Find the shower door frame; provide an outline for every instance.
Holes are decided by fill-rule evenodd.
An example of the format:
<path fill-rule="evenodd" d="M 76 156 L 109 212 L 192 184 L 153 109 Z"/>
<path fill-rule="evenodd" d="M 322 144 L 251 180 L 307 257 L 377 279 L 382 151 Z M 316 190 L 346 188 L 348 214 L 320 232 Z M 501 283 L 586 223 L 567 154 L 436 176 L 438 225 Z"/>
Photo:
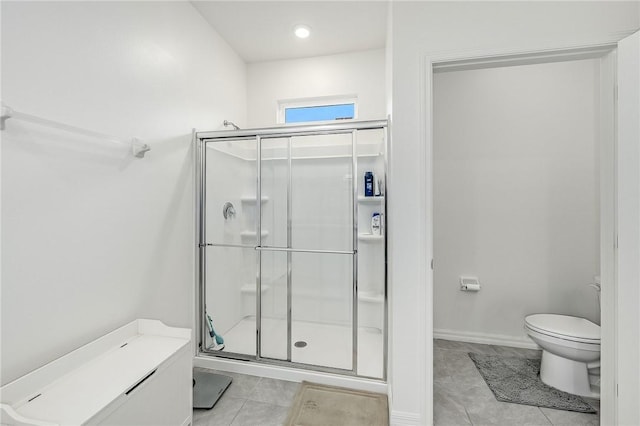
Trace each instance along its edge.
<path fill-rule="evenodd" d="M 383 130 L 384 136 L 383 152 L 385 197 L 383 212 L 386 223 L 388 185 L 387 178 L 389 131 L 388 120 L 347 121 L 346 122 L 322 124 L 300 125 L 240 130 L 193 132 L 195 144 L 195 163 L 197 243 L 196 269 L 198 289 L 196 293 L 196 315 L 195 322 L 198 339 L 197 355 L 211 356 L 229 359 L 251 361 L 269 365 L 275 365 L 363 378 L 386 381 L 387 377 L 388 344 L 387 244 L 386 227 L 384 229 L 383 330 L 382 378 L 357 375 L 358 353 L 358 223 L 357 134 L 359 130 Z M 290 247 L 291 229 L 291 138 L 302 136 L 318 136 L 332 134 L 351 134 L 352 186 L 353 242 L 351 251 L 294 249 Z M 351 370 L 296 362 L 291 359 L 291 253 L 307 253 L 352 255 L 352 357 Z M 208 246 L 221 247 L 254 248 L 256 252 L 257 273 L 256 280 L 256 354 L 251 355 L 210 350 L 206 348 L 207 330 L 205 323 L 206 281 L 206 250 Z M 206 243 L 206 144 L 211 143 L 237 140 L 253 140 L 256 144 L 256 221 L 257 245 L 244 247 L 227 244 Z M 262 160 L 261 143 L 263 139 L 278 139 L 288 139 L 288 182 L 287 219 L 288 225 L 287 248 L 262 246 L 261 226 L 262 218 L 261 190 L 262 186 L 261 166 Z M 287 360 L 261 357 L 261 306 L 262 302 L 261 281 L 261 255 L 262 251 L 278 251 L 287 253 Z"/>

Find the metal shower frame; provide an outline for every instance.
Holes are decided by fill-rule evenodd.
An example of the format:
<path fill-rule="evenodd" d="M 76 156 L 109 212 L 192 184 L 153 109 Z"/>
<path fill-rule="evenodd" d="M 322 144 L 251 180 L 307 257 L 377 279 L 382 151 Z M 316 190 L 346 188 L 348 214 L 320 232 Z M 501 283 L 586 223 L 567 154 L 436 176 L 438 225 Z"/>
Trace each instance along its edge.
<path fill-rule="evenodd" d="M 194 132 L 193 137 L 195 144 L 196 219 L 198 240 L 196 262 L 198 280 L 197 301 L 196 334 L 199 340 L 198 355 L 214 356 L 223 358 L 258 362 L 265 364 L 296 368 L 387 381 L 388 341 L 387 239 L 385 226 L 384 231 L 383 337 L 383 367 L 382 378 L 357 375 L 358 351 L 358 187 L 357 170 L 357 131 L 380 129 L 384 131 L 384 178 L 385 198 L 383 202 L 383 211 L 386 219 L 387 211 L 387 166 L 389 135 L 388 120 L 370 120 L 320 124 L 300 125 L 252 129 Z M 353 227 L 353 245 L 351 251 L 291 249 L 291 137 L 302 136 L 327 135 L 328 134 L 351 134 L 352 151 Z M 350 370 L 295 362 L 291 360 L 291 305 L 292 288 L 291 277 L 291 257 L 293 252 L 302 253 L 351 254 L 353 259 L 352 284 L 352 365 Z M 256 354 L 252 355 L 208 350 L 206 346 L 205 306 L 206 296 L 206 247 L 231 247 L 257 250 L 256 258 L 258 271 L 256 275 Z M 237 140 L 255 141 L 257 150 L 256 161 L 256 231 L 257 245 L 206 243 L 206 144 L 210 142 L 233 141 Z M 287 248 L 263 247 L 261 231 L 262 213 L 261 188 L 262 139 L 288 138 L 287 159 L 288 163 L 287 236 Z M 263 251 L 278 251 L 287 253 L 287 360 L 261 357 L 261 275 L 261 256 Z"/>

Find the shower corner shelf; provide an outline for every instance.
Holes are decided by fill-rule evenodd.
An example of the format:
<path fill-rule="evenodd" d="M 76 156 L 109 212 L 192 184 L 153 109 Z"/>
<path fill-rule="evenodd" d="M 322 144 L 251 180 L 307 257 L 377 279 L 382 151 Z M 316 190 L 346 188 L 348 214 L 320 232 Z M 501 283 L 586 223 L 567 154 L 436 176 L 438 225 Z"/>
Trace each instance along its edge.
<path fill-rule="evenodd" d="M 376 203 L 381 202 L 385 200 L 385 195 L 380 195 L 382 196 L 366 196 L 368 197 L 362 196 L 358 196 L 358 202 L 363 203 Z"/>
<path fill-rule="evenodd" d="M 246 197 L 241 197 L 241 201 L 242 203 L 251 204 L 256 204 L 257 198 L 258 197 L 252 196 L 244 196 Z M 264 196 L 262 197 L 261 198 L 261 203 L 263 204 L 269 201 L 269 197 L 265 196 Z"/>
<path fill-rule="evenodd" d="M 256 284 L 254 283 L 247 283 L 240 288 L 240 292 L 244 294 L 253 294 L 255 295 L 257 293 L 256 288 Z M 267 285 L 262 285 L 261 288 L 261 294 L 263 294 L 269 290 L 271 288 Z"/>
<path fill-rule="evenodd" d="M 358 295 L 358 300 L 362 302 L 377 303 L 383 303 L 384 301 L 384 297 L 382 294 L 373 292 L 368 292 L 364 291 L 366 292 L 360 292 Z"/>
<path fill-rule="evenodd" d="M 240 237 L 243 238 L 253 238 L 257 237 L 257 232 L 253 231 L 244 231 L 240 233 Z M 268 231 L 261 231 L 261 237 L 263 238 L 268 237 L 269 233 Z"/>
<path fill-rule="evenodd" d="M 380 241 L 384 240 L 384 236 L 382 235 L 376 235 L 368 233 L 362 233 L 358 234 L 358 240 L 367 242 L 368 241 L 372 241 L 370 242 L 376 241 Z"/>

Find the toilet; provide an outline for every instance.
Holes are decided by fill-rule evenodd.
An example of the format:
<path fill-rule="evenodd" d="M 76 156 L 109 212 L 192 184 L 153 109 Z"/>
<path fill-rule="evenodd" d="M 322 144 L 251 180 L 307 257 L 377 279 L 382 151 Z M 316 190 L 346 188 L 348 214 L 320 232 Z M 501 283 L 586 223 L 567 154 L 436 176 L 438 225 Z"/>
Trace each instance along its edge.
<path fill-rule="evenodd" d="M 543 350 L 540 371 L 540 375 L 542 382 L 557 389 L 573 394 L 593 398 L 599 398 L 599 385 L 600 349 L 601 337 L 600 326 L 586 319 L 567 315 L 549 314 L 536 314 L 525 317 L 525 329 L 527 333 Z"/>

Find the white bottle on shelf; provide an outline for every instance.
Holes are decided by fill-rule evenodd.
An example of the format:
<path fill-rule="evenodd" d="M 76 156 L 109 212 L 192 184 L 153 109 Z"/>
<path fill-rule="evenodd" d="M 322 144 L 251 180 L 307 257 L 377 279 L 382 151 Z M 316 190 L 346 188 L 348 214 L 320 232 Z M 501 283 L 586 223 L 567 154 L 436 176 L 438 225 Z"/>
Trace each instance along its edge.
<path fill-rule="evenodd" d="M 377 236 L 381 235 L 381 217 L 380 213 L 376 212 L 374 212 L 372 216 L 371 223 L 371 234 L 373 235 L 377 235 Z"/>
<path fill-rule="evenodd" d="M 381 196 L 381 180 L 374 177 L 374 196 Z"/>

